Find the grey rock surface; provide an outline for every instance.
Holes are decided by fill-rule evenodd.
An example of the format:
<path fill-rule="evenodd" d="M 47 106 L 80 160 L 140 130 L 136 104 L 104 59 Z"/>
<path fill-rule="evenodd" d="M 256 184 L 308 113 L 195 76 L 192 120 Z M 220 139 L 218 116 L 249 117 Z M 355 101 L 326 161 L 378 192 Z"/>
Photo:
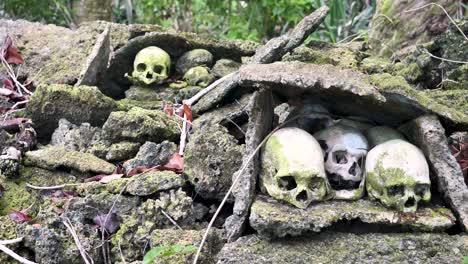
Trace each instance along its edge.
<path fill-rule="evenodd" d="M 202 49 L 194 49 L 183 54 L 177 61 L 176 66 L 176 70 L 177 72 L 182 74 L 186 73 L 189 69 L 198 66 L 202 66 L 211 67 L 213 64 L 213 56 L 208 50 Z"/>
<path fill-rule="evenodd" d="M 33 166 L 51 170 L 62 169 L 71 170 L 83 173 L 100 174 L 111 174 L 116 166 L 104 160 L 98 158 L 91 154 L 74 151 L 69 150 L 62 146 L 51 146 L 42 149 L 26 152 L 25 157 L 24 164 L 28 166 Z"/>
<path fill-rule="evenodd" d="M 135 196 L 147 196 L 155 193 L 160 191 L 164 191 L 181 187 L 185 186 L 185 180 L 183 176 L 170 171 L 164 171 L 160 172 L 149 172 L 134 176 L 129 179 L 127 187 L 124 192 Z"/>
<path fill-rule="evenodd" d="M 123 141 L 125 142 L 121 142 L 110 145 L 106 154 L 105 159 L 109 161 L 120 161 L 127 160 L 135 156 L 137 153 L 140 147 L 140 143 L 128 142 Z"/>
<path fill-rule="evenodd" d="M 281 239 L 273 241 L 263 240 L 254 235 L 245 236 L 232 243 L 226 244 L 218 255 L 218 264 L 265 264 L 288 263 L 294 264 L 319 263 L 327 264 L 342 263 L 380 263 L 384 264 L 397 263 L 417 263 L 440 264 L 461 263 L 463 259 L 468 253 L 468 236 L 464 235 L 451 236 L 443 233 L 439 234 L 426 233 L 406 234 L 383 234 L 375 233 L 358 235 L 347 233 L 324 232 L 307 236 Z"/>
<path fill-rule="evenodd" d="M 226 75 L 236 71 L 240 68 L 241 64 L 241 63 L 228 59 L 221 59 L 217 61 L 216 62 L 211 71 L 215 78 L 220 78 Z"/>
<path fill-rule="evenodd" d="M 406 141 L 405 137 L 397 130 L 389 127 L 383 126 L 376 126 L 366 130 L 364 133 L 369 143 L 369 145 L 370 149 L 380 144 L 390 140 L 397 139 L 405 140 Z"/>
<path fill-rule="evenodd" d="M 54 84 L 52 85 L 43 85 L 39 86 L 30 98 L 26 108 L 26 115 L 31 118 L 34 123 L 39 138 L 45 140 L 49 140 L 52 133 L 58 127 L 60 119 L 64 118 L 74 124 L 89 123 L 93 126 L 101 126 L 106 120 L 111 112 L 117 110 L 118 106 L 114 100 L 101 93 L 97 87 L 91 86 L 86 86 L 74 87 L 67 85 Z"/>
<path fill-rule="evenodd" d="M 100 133 L 100 129 L 96 127 L 92 127 L 89 123 L 83 123 L 78 126 L 69 122 L 69 121 L 63 118 L 59 120 L 58 128 L 53 132 L 51 139 L 50 144 L 54 146 L 63 146 L 70 150 L 82 152 L 86 152 L 91 145 L 94 137 L 96 133 Z"/>
<path fill-rule="evenodd" d="M 461 169 L 455 158 L 450 152 L 447 139 L 445 135 L 445 130 L 436 116 L 422 116 L 400 127 L 400 130 L 404 132 L 412 142 L 418 146 L 423 152 L 428 160 L 430 167 L 434 174 L 432 180 L 436 185 L 438 190 L 455 213 L 463 230 L 468 231 L 468 187 L 465 183 Z"/>
<path fill-rule="evenodd" d="M 250 225 L 261 235 L 268 238 L 281 237 L 288 235 L 297 236 L 309 232 L 319 232 L 325 228 L 333 225 L 342 220 L 347 220 L 349 221 L 358 219 L 364 223 L 373 224 L 378 224 L 397 227 L 404 229 L 418 231 L 443 231 L 455 225 L 455 218 L 449 209 L 437 206 L 432 206 L 421 208 L 415 213 L 401 213 L 387 208 L 376 202 L 365 199 L 351 202 L 347 201 L 327 201 L 314 204 L 305 209 L 296 208 L 286 204 L 281 203 L 269 197 L 262 195 L 258 195 L 251 207 L 250 221 Z"/>
<path fill-rule="evenodd" d="M 244 146 L 239 144 L 235 137 L 229 134 L 226 128 L 218 124 L 210 124 L 212 125 L 200 128 L 193 131 L 187 144 L 184 157 L 184 172 L 195 187 L 195 191 L 202 197 L 206 199 L 214 199 L 221 200 L 224 196 L 231 185 L 234 172 L 238 169 L 241 164 L 244 151 Z"/>
<path fill-rule="evenodd" d="M 232 176 L 233 182 L 237 176 L 240 175 L 237 183 L 233 191 L 233 195 L 235 199 L 233 214 L 226 220 L 225 224 L 228 240 L 232 241 L 238 238 L 243 232 L 247 224 L 249 211 L 255 195 L 255 190 L 257 181 L 257 177 L 260 170 L 260 154 L 257 148 L 272 128 L 274 111 L 273 107 L 271 91 L 262 90 L 254 93 L 248 109 L 249 121 L 245 139 L 246 145 L 242 158 L 242 166 L 238 167 L 236 172 Z M 245 167 L 245 170 L 241 170 Z"/>
<path fill-rule="evenodd" d="M 133 107 L 127 112 L 122 111 L 112 112 L 107 120 L 104 124 L 102 130 L 103 131 L 102 136 L 104 140 L 108 140 L 113 143 L 124 141 L 143 143 L 147 141 L 150 141 L 158 143 L 165 140 L 174 141 L 178 139 L 180 132 L 180 120 L 173 116 L 168 115 L 162 111 L 158 110 L 148 110 L 137 107 Z"/>
<path fill-rule="evenodd" d="M 149 168 L 159 165 L 163 165 L 167 163 L 173 154 L 177 152 L 177 148 L 176 144 L 168 141 L 164 141 L 163 143 L 157 144 L 153 142 L 145 142 L 140 148 L 136 156 L 132 159 L 126 161 L 123 165 L 124 168 L 127 172 L 134 168 L 140 166 L 144 167 Z"/>

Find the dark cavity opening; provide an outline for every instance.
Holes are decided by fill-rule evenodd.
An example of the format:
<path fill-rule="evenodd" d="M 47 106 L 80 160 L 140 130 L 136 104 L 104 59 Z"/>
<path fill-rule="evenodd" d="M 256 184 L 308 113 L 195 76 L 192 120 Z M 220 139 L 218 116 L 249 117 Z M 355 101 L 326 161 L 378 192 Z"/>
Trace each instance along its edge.
<path fill-rule="evenodd" d="M 348 173 L 354 176 L 356 176 L 356 170 L 357 164 L 358 163 L 354 162 L 348 171 Z"/>
<path fill-rule="evenodd" d="M 327 172 L 327 175 L 329 182 L 331 186 L 334 190 L 353 190 L 358 188 L 360 183 L 360 181 L 356 181 L 344 180 L 340 175 L 332 173 L 328 174 Z"/>
<path fill-rule="evenodd" d="M 146 75 L 147 80 L 148 79 L 151 79 L 153 76 L 149 71 Z"/>
<path fill-rule="evenodd" d="M 295 189 L 297 186 L 297 184 L 294 178 L 295 177 L 289 176 L 283 176 L 285 177 L 281 177 L 278 181 L 279 186 L 281 189 L 289 191 Z"/>
<path fill-rule="evenodd" d="M 142 63 L 141 63 L 139 64 L 138 64 L 136 68 L 137 68 L 137 71 L 145 71 L 146 69 L 146 64 Z"/>
<path fill-rule="evenodd" d="M 163 69 L 163 67 L 159 65 L 155 65 L 153 68 L 153 71 L 157 74 L 161 74 L 161 73 Z"/>
<path fill-rule="evenodd" d="M 346 164 L 348 161 L 346 157 L 347 152 L 345 151 L 337 151 L 333 153 L 334 157 L 336 163 L 341 164 Z"/>
<path fill-rule="evenodd" d="M 416 203 L 415 199 L 412 197 L 410 197 L 406 202 L 404 206 L 407 207 L 413 207 Z"/>
<path fill-rule="evenodd" d="M 404 186 L 400 185 L 395 185 L 397 186 L 393 186 L 389 187 L 387 191 L 388 195 L 393 196 L 399 195 L 403 195 L 404 193 Z"/>
<path fill-rule="evenodd" d="M 302 191 L 296 196 L 296 200 L 300 202 L 304 202 L 307 201 L 308 198 L 307 193 L 304 189 L 303 191 Z"/>

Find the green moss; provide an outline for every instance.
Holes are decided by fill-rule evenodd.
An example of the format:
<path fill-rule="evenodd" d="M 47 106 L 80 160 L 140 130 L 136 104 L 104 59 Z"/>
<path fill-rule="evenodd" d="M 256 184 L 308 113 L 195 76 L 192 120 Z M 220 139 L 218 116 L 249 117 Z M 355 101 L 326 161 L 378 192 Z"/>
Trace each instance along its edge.
<path fill-rule="evenodd" d="M 16 229 L 19 225 L 8 216 L 0 216 L 0 240 L 6 240 L 13 239 L 18 237 L 18 233 Z"/>
<path fill-rule="evenodd" d="M 114 100 L 101 93 L 97 87 L 85 86 L 75 87 L 67 85 L 53 84 L 55 85 L 43 85 L 39 86 L 30 98 L 26 110 L 27 116 L 31 118 L 35 124 L 35 127 L 41 138 L 48 138 L 57 126 L 60 118 L 65 118 L 72 123 L 77 124 L 88 122 L 94 126 L 99 126 L 103 124 L 110 113 L 119 107 Z"/>
<path fill-rule="evenodd" d="M 392 66 L 391 62 L 388 58 L 375 56 L 371 56 L 366 58 L 361 61 L 360 65 L 360 69 L 370 74 L 373 73 L 381 73 L 389 71 Z"/>
<path fill-rule="evenodd" d="M 426 108 L 440 115 L 448 118 L 452 120 L 456 123 L 467 123 L 468 118 L 465 114 L 458 109 L 454 109 L 452 104 L 450 107 L 439 103 L 426 95 L 425 92 L 418 91 L 412 88 L 405 79 L 401 76 L 393 76 L 387 73 L 383 73 L 381 74 L 374 74 L 369 76 L 370 83 L 378 87 L 379 91 L 385 95 L 386 93 L 395 94 L 399 94 L 404 96 L 416 102 L 421 106 Z"/>
<path fill-rule="evenodd" d="M 395 67 L 395 74 L 402 76 L 409 82 L 414 83 L 421 80 L 422 76 L 423 76 L 423 72 L 421 68 L 417 63 L 412 63 L 408 64 L 398 63 Z"/>
<path fill-rule="evenodd" d="M 62 146 L 52 146 L 38 150 L 26 152 L 24 163 L 29 166 L 35 166 L 47 169 L 54 170 L 58 168 L 66 168 L 78 171 L 84 173 L 111 174 L 115 168 L 114 165 L 96 157 L 94 155 L 87 153 L 83 153 L 69 150 Z"/>
<path fill-rule="evenodd" d="M 346 68 L 357 69 L 358 65 L 358 60 L 356 52 L 350 48 L 344 45 L 335 44 L 335 45 L 324 43 L 314 42 L 308 47 L 299 47 L 294 50 L 291 54 L 288 54 L 283 57 L 283 61 L 300 61 L 308 63 L 321 64 L 331 64 L 336 66 L 340 66 Z"/>
<path fill-rule="evenodd" d="M 23 210 L 35 203 L 36 199 L 32 194 L 26 187 L 26 183 L 23 179 L 19 180 L 12 180 L 8 179 L 4 181 L 3 186 L 5 190 L 4 194 L 0 200 L 0 216 L 8 214 L 12 209 L 17 210 Z"/>

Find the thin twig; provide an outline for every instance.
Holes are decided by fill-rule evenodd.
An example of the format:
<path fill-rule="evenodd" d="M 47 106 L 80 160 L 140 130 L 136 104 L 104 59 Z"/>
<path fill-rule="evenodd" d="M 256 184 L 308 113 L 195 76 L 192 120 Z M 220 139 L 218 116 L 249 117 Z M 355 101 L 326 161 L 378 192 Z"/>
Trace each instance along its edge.
<path fill-rule="evenodd" d="M 120 240 L 118 240 L 117 243 L 118 248 L 121 259 L 124 264 L 128 264 L 127 263 L 123 255 L 122 248 L 121 250 Z"/>
<path fill-rule="evenodd" d="M 86 264 L 94 264 L 94 262 L 90 257 L 88 260 L 88 255 L 82 245 L 69 219 L 67 218 L 63 218 L 62 221 L 64 225 L 65 225 L 72 236 L 77 247 L 83 259 Z"/>
<path fill-rule="evenodd" d="M 186 143 L 187 134 L 188 132 L 187 121 L 187 117 L 186 113 L 184 113 L 183 118 L 183 125 L 182 125 L 180 141 L 179 146 L 179 155 L 183 156 Z"/>
<path fill-rule="evenodd" d="M 448 13 L 445 8 L 438 4 L 434 3 L 429 3 L 420 7 L 404 11 L 404 13 L 416 11 L 427 7 L 430 6 L 436 6 L 442 9 L 451 22 L 458 30 L 464 37 L 466 42 L 467 40 L 468 42 L 468 38 L 465 34 Z"/>
<path fill-rule="evenodd" d="M 19 238 L 7 240 L 0 240 L 0 244 L 4 245 L 17 243 L 22 241 L 23 239 L 23 237 L 19 237 Z"/>
<path fill-rule="evenodd" d="M 215 88 L 221 83 L 235 74 L 237 74 L 237 71 L 226 75 L 212 83 L 212 84 L 202 90 L 189 99 L 188 100 L 184 100 L 184 103 L 189 106 L 191 106 L 196 103 L 199 99 L 211 91 Z"/>
<path fill-rule="evenodd" d="M 16 102 L 10 109 L 14 110 L 15 109 L 20 105 L 26 104 L 30 101 L 28 100 L 22 100 L 24 101 Z"/>
<path fill-rule="evenodd" d="M 425 49 L 425 53 L 427 53 L 430 57 L 444 61 L 449 62 L 463 64 L 468 64 L 468 61 L 462 61 L 447 59 L 434 55 L 426 50 Z"/>
<path fill-rule="evenodd" d="M 175 226 L 179 229 L 182 230 L 182 228 L 178 225 L 176 221 L 171 218 L 164 210 L 160 209 L 160 210 L 167 219 Z"/>
<path fill-rule="evenodd" d="M 38 264 L 35 262 L 33 262 L 26 259 L 17 254 L 13 251 L 5 246 L 6 245 L 0 244 L 0 251 L 4 252 L 6 254 L 15 259 L 21 263 L 26 264 Z"/>
<path fill-rule="evenodd" d="M 26 186 L 29 188 L 39 190 L 50 190 L 59 189 L 72 186 L 77 186 L 81 184 L 65 184 L 53 186 L 38 186 L 32 185 L 28 183 L 26 183 Z"/>

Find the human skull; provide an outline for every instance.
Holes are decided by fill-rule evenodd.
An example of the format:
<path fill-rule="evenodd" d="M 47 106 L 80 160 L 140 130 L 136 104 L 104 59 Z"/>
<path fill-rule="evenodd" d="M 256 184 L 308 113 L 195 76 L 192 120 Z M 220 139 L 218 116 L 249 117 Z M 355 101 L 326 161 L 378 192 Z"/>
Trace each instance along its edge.
<path fill-rule="evenodd" d="M 171 60 L 169 54 L 160 48 L 154 46 L 150 46 L 139 51 L 136 56 L 134 62 L 134 68 L 132 74 L 129 78 L 132 82 L 143 85 L 147 85 L 158 84 L 167 79 L 169 75 Z"/>
<path fill-rule="evenodd" d="M 366 188 L 370 198 L 379 200 L 383 204 L 388 207 L 394 208 L 402 212 L 415 212 L 420 201 L 427 202 L 431 199 L 429 172 L 429 167 L 422 151 L 412 144 L 400 139 L 394 139 L 378 145 L 369 151 L 366 161 Z"/>
<path fill-rule="evenodd" d="M 326 199 L 329 189 L 329 184 L 326 178 L 323 159 L 323 154 L 320 146 L 313 136 L 303 130 L 298 128 L 288 127 L 276 131 L 267 141 L 262 154 L 262 168 L 260 179 L 263 190 L 276 199 L 285 201 L 299 208 L 306 208 L 313 201 L 320 201 Z"/>
<path fill-rule="evenodd" d="M 327 176 L 333 190 L 335 190 L 335 199 L 355 200 L 362 197 L 364 189 L 363 168 L 364 160 L 368 150 L 368 144 L 366 138 L 358 129 L 343 125 L 337 124 L 314 134 L 314 137 L 317 139 L 325 153 L 325 168 Z"/>
<path fill-rule="evenodd" d="M 189 85 L 194 86 L 206 87 L 212 82 L 214 78 L 213 77 L 210 73 L 207 67 L 201 66 L 197 66 L 192 68 L 191 68 L 184 74 L 183 78 Z"/>

